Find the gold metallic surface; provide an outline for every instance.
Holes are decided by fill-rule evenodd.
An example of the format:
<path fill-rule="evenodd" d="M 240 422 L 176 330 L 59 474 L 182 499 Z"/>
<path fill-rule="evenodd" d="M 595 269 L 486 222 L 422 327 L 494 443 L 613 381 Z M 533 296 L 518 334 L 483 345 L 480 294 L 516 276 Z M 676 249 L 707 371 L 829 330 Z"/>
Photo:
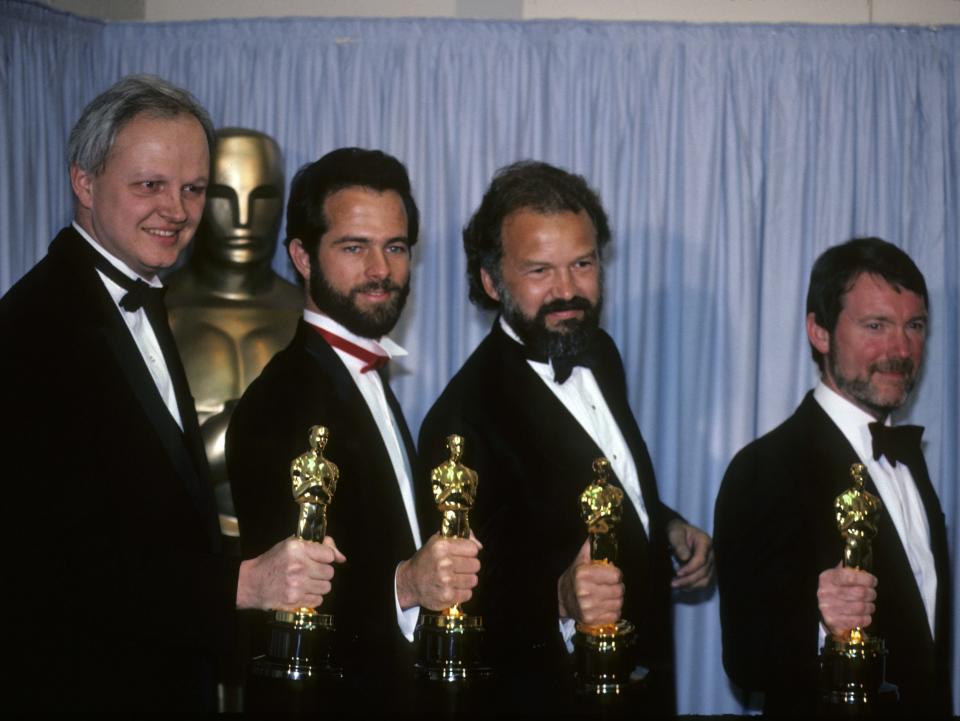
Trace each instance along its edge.
<path fill-rule="evenodd" d="M 310 450 L 299 456 L 291 462 L 290 470 L 293 498 L 301 506 L 296 535 L 299 539 L 321 543 L 326 534 L 326 512 L 335 492 L 340 471 L 336 465 L 324 457 L 323 452 L 330 436 L 327 427 L 317 425 L 310 428 L 309 433 Z"/>
<path fill-rule="evenodd" d="M 487 677 L 493 672 L 484 662 L 484 646 L 485 630 L 480 616 L 468 615 L 461 610 L 458 603 L 437 614 L 421 611 L 415 635 L 418 649 L 415 671 L 418 677 L 447 684 L 458 684 Z M 450 458 L 432 470 L 430 477 L 432 493 L 438 509 L 442 515 L 440 535 L 445 538 L 471 538 L 469 514 L 475 500 L 478 484 L 478 474 L 461 462 L 465 439 L 453 433 L 444 441 Z"/>
<path fill-rule="evenodd" d="M 864 489 L 866 469 L 861 463 L 853 463 L 849 471 L 854 485 L 835 498 L 834 507 L 837 526 L 845 541 L 843 560 L 844 567 L 854 568 L 868 572 L 872 570 L 872 540 L 877 534 L 882 506 L 881 500 Z M 869 638 L 862 628 L 853 628 L 841 640 L 849 644 L 864 644 Z"/>
<path fill-rule="evenodd" d="M 580 514 L 586 525 L 590 542 L 591 560 L 595 562 L 616 564 L 618 548 L 615 527 L 622 517 L 621 509 L 624 492 L 619 488 L 608 483 L 610 464 L 606 458 L 598 458 L 593 462 L 594 481 L 580 494 Z M 600 636 L 608 636 L 617 634 L 616 624 L 592 626 L 577 623 L 577 629 L 584 633 Z"/>
<path fill-rule="evenodd" d="M 224 435 L 234 403 L 271 358 L 290 341 L 303 308 L 304 292 L 281 278 L 271 268 L 283 206 L 284 187 L 280 149 L 272 138 L 251 129 L 225 128 L 218 131 L 211 159 L 211 173 L 204 214 L 188 263 L 164 280 L 169 289 L 165 299 L 172 329 L 194 397 L 218 499 L 223 533 L 237 535 L 224 458 Z"/>
<path fill-rule="evenodd" d="M 885 699 L 895 698 L 897 690 L 884 681 L 884 668 L 887 652 L 883 639 L 869 636 L 863 628 L 856 627 L 843 634 L 830 634 L 825 640 L 820 659 L 821 669 L 821 701 L 827 713 L 836 713 L 842 708 L 845 714 L 872 713 L 880 709 Z M 836 525 L 845 542 L 843 554 L 843 566 L 869 572 L 872 568 L 872 539 L 876 536 L 883 505 L 878 497 L 865 490 L 866 470 L 861 463 L 853 463 L 850 468 L 853 485 L 835 498 L 834 507 Z"/>
<path fill-rule="evenodd" d="M 291 462 L 290 471 L 293 498 L 300 506 L 296 537 L 306 541 L 320 543 L 326 535 L 327 508 L 333 498 L 339 477 L 339 470 L 336 465 L 324 457 L 323 452 L 329 439 L 328 429 L 324 426 L 315 425 L 309 429 L 309 438 L 310 450 L 300 455 Z M 296 613 L 311 617 L 319 616 L 313 608 L 300 608 Z M 278 612 L 276 617 L 278 621 L 282 612 Z M 332 627 L 332 617 L 329 625 Z"/>
<path fill-rule="evenodd" d="M 442 515 L 441 526 L 441 535 L 445 538 L 466 538 L 470 537 L 469 511 L 475 502 L 478 480 L 477 473 L 460 462 L 465 440 L 459 435 L 453 434 L 446 439 L 446 447 L 450 455 L 448 460 L 431 471 L 431 486 L 435 502 Z M 464 617 L 457 603 L 442 612 L 445 617 Z"/>

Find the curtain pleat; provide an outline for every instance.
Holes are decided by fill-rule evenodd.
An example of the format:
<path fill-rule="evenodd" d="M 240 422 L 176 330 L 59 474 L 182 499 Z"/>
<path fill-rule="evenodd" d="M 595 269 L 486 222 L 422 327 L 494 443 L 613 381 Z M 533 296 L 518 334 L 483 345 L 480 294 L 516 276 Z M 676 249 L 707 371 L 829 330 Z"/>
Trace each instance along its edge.
<path fill-rule="evenodd" d="M 816 378 L 804 332 L 804 303 L 810 266 L 823 249 L 857 235 L 879 235 L 905 248 L 927 276 L 932 310 L 925 373 L 904 419 L 926 425 L 926 455 L 946 514 L 953 549 L 957 549 L 960 508 L 960 250 L 960 28 L 419 20 L 281 19 L 168 23 L 105 23 L 86 20 L 23 1 L 0 0 L 0 291 L 4 291 L 44 255 L 47 243 L 73 212 L 64 148 L 69 130 L 85 103 L 127 72 L 152 72 L 191 90 L 207 106 L 218 126 L 254 127 L 275 137 L 284 151 L 286 175 L 337 146 L 380 147 L 406 162 L 423 215 L 421 239 L 414 252 L 414 291 L 396 338 L 411 352 L 395 386 L 414 432 L 436 396 L 485 334 L 492 319 L 468 303 L 461 233 L 496 168 L 524 157 L 546 160 L 582 174 L 599 190 L 610 215 L 614 240 L 607 252 L 604 322 L 625 356 L 632 404 L 655 461 L 662 496 L 693 523 L 711 529 L 713 502 L 727 462 L 740 447 L 784 420 Z M 678 707 L 682 713 L 725 713 L 745 710 L 722 673 L 716 597 L 676 607 Z M 279 273 L 293 277 L 281 244 L 273 264 Z M 954 697 L 960 697 L 960 659 L 954 650 Z"/>

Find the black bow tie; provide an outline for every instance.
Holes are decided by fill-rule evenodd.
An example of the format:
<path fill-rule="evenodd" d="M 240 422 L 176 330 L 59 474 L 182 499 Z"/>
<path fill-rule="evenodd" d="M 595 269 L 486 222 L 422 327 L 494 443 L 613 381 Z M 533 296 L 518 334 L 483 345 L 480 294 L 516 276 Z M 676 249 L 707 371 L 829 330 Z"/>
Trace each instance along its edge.
<path fill-rule="evenodd" d="M 166 287 L 153 287 L 139 278 L 131 278 L 118 269 L 101 254 L 94 250 L 90 255 L 96 268 L 118 285 L 128 292 L 120 299 L 120 307 L 129 312 L 135 312 L 144 307 L 147 311 L 159 310 L 166 311 L 163 301 L 166 291 Z"/>
<path fill-rule="evenodd" d="M 550 363 L 553 369 L 555 382 L 563 385 L 570 377 L 574 368 L 578 366 L 584 367 L 592 370 L 597 366 L 596 355 L 591 348 L 578 354 L 571 356 L 548 358 L 531 350 L 528 346 L 524 346 L 525 356 L 530 360 L 542 363 Z"/>
<path fill-rule="evenodd" d="M 892 466 L 896 467 L 898 461 L 908 464 L 921 453 L 921 440 L 924 428 L 920 426 L 911 425 L 887 426 L 878 422 L 870 422 L 869 427 L 872 436 L 873 454 L 874 460 L 879 460 L 882 455 L 886 456 Z"/>

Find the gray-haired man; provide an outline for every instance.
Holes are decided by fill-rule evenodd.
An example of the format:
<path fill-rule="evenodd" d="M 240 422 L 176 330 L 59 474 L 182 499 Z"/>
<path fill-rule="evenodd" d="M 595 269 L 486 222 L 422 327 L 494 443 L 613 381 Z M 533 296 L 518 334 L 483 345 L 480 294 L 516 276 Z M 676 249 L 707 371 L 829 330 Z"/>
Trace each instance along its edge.
<path fill-rule="evenodd" d="M 0 300 L 0 332 L 5 344 L 0 373 L 6 429 L 0 441 L 5 493 L 1 521 L 8 558 L 5 574 L 6 598 L 15 599 L 17 615 L 7 614 L 6 648 L 10 654 L 3 703 L 12 708 L 198 710 L 214 708 L 217 657 L 229 635 L 235 607 L 281 608 L 318 605 L 329 588 L 335 549 L 289 539 L 243 563 L 220 556 L 217 518 L 192 399 L 167 323 L 158 272 L 173 265 L 194 234 L 203 208 L 213 130 L 208 114 L 189 93 L 151 76 L 126 77 L 91 102 L 72 131 L 69 143 L 70 179 L 75 198 L 74 223 L 55 237 L 46 256 Z"/>

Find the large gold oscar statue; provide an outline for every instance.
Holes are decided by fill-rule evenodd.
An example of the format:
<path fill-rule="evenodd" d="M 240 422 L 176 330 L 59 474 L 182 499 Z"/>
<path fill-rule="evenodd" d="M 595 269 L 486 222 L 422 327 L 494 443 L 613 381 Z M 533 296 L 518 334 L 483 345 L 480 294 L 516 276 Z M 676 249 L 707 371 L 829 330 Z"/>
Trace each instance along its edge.
<path fill-rule="evenodd" d="M 227 127 L 218 131 L 211 161 L 211 173 L 204 215 L 189 262 L 165 279 L 169 289 L 166 299 L 172 330 L 193 392 L 215 487 L 223 533 L 238 535 L 224 459 L 224 437 L 234 403 L 271 357 L 290 341 L 303 308 L 303 290 L 279 277 L 271 268 L 283 206 L 284 184 L 280 149 L 272 138 L 254 130 Z"/>
<path fill-rule="evenodd" d="M 841 636 L 827 635 L 821 654 L 821 709 L 828 714 L 857 715 L 871 715 L 883 710 L 896 701 L 897 695 L 896 687 L 884 681 L 886 651 L 884 639 L 870 635 L 859 626 Z M 882 512 L 882 501 L 865 489 L 866 469 L 861 463 L 854 463 L 849 470 L 854 484 L 835 499 L 834 508 L 837 527 L 844 540 L 843 566 L 870 572 L 873 566 L 872 539 L 876 536 Z"/>

